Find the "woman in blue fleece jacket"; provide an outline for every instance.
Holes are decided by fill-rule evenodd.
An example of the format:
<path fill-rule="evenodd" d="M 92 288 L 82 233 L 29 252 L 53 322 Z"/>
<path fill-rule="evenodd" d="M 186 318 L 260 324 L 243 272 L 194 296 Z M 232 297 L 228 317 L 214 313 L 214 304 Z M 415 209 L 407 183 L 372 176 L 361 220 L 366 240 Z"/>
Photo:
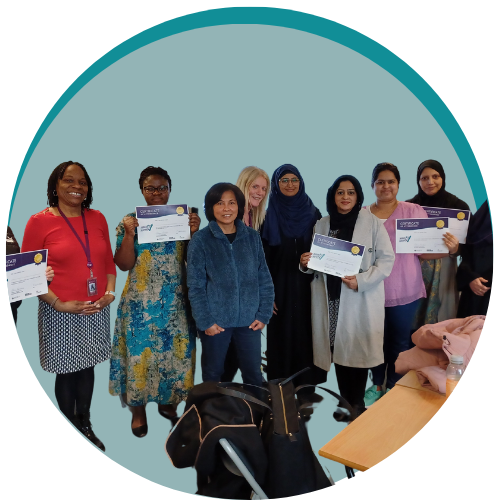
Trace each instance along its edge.
<path fill-rule="evenodd" d="M 205 199 L 205 213 L 209 222 L 208 226 L 194 234 L 188 248 L 187 282 L 191 307 L 202 344 L 202 381 L 219 381 L 224 369 L 224 362 L 231 338 L 235 344 L 244 383 L 260 386 L 262 382 L 261 366 L 261 330 L 269 321 L 273 312 L 274 288 L 266 262 L 260 237 L 258 232 L 246 226 L 242 221 L 245 205 L 244 195 L 238 187 L 229 183 L 217 183 L 207 193 Z"/>

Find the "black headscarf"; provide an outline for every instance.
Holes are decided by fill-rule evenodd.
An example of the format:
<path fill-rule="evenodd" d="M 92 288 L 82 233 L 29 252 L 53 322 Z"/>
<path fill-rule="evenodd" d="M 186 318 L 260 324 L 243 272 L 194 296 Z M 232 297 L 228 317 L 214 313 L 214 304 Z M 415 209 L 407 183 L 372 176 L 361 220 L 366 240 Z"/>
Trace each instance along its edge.
<path fill-rule="evenodd" d="M 363 205 L 364 197 L 361 185 L 357 179 L 350 175 L 344 175 L 337 178 L 328 191 L 326 200 L 328 213 L 330 217 L 330 230 L 340 230 L 336 237 L 346 241 L 352 241 L 353 231 L 360 211 Z M 342 214 L 338 212 L 335 202 L 335 195 L 342 181 L 350 181 L 353 185 L 357 195 L 357 202 L 350 212 L 346 214 Z M 335 300 L 340 298 L 342 281 L 340 277 L 327 274 L 327 284 L 329 300 Z"/>
<path fill-rule="evenodd" d="M 469 225 L 466 243 L 472 245 L 488 243 L 489 244 L 493 244 L 493 238 L 491 218 L 488 202 L 487 199 L 477 211 L 472 218 Z"/>
<path fill-rule="evenodd" d="M 311 237 L 312 229 L 317 220 L 317 209 L 310 198 L 305 192 L 305 187 L 304 182 L 300 173 L 296 167 L 290 164 L 284 164 L 274 171 L 271 181 L 271 189 L 268 208 L 264 225 L 262 232 L 262 238 L 268 242 L 270 246 L 276 246 L 281 244 L 280 230 L 286 238 L 303 238 L 309 242 Z M 288 173 L 295 175 L 300 181 L 300 186 L 296 195 L 290 197 L 281 193 L 279 186 L 279 179 Z"/>
<path fill-rule="evenodd" d="M 442 166 L 437 160 L 426 160 L 420 164 L 417 170 L 417 179 L 418 194 L 408 201 L 422 206 L 438 208 L 447 208 L 452 209 L 469 210 L 469 206 L 464 202 L 454 195 L 445 190 L 446 182 L 446 175 Z M 430 196 L 425 193 L 420 186 L 420 178 L 425 168 L 430 168 L 438 172 L 442 179 L 442 187 L 435 195 Z"/>

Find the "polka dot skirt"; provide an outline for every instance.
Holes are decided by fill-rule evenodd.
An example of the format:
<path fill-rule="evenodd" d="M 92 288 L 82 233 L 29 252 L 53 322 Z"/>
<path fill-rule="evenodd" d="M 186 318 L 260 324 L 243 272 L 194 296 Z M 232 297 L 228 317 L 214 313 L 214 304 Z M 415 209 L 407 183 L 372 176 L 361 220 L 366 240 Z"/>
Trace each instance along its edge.
<path fill-rule="evenodd" d="M 48 372 L 60 374 L 74 372 L 93 366 L 110 358 L 111 351 L 110 336 L 110 310 L 109 306 L 98 313 L 88 316 L 58 312 L 43 301 L 39 301 L 38 318 L 39 344 L 40 360 L 42 368 Z"/>

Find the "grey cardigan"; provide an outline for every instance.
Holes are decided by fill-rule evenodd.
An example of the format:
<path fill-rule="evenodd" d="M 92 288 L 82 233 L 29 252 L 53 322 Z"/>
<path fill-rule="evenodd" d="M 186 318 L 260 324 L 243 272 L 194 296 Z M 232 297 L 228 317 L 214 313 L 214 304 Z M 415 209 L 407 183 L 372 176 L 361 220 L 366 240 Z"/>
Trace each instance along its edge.
<path fill-rule="evenodd" d="M 329 332 L 328 298 L 326 274 L 301 267 L 301 272 L 314 273 L 314 278 L 311 283 L 313 352 L 314 364 L 329 372 L 332 362 L 349 367 L 370 368 L 384 363 L 383 346 L 385 310 L 385 296 L 383 280 L 390 275 L 394 263 L 395 257 L 391 242 L 382 221 L 365 209 L 361 209 L 355 225 L 352 241 L 366 246 L 359 272 L 356 276 L 358 284 L 358 291 L 350 290 L 343 282 L 341 292 L 333 358 L 331 359 Z M 313 232 L 328 236 L 330 225 L 330 216 L 318 220 Z"/>

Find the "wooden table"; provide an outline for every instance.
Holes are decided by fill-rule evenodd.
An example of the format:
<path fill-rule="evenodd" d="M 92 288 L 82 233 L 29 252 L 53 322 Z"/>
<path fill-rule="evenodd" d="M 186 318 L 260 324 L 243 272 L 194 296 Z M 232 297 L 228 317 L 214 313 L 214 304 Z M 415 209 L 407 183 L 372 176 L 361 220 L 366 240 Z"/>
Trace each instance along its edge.
<path fill-rule="evenodd" d="M 445 400 L 445 396 L 423 388 L 419 385 L 415 372 L 410 372 L 388 393 L 370 407 L 359 417 L 319 450 L 319 455 L 361 471 L 365 471 L 383 460 L 393 453 L 406 443 L 422 429 L 441 407 Z"/>

